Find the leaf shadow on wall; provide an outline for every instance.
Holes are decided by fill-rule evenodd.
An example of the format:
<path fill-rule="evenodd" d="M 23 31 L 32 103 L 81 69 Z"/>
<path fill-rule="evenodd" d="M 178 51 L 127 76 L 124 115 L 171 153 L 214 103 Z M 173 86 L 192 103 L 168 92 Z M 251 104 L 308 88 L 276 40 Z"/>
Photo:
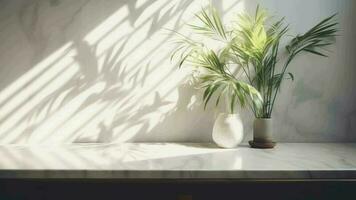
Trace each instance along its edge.
<path fill-rule="evenodd" d="M 204 118 L 201 113 L 204 112 L 203 107 L 199 101 L 201 96 L 193 86 L 187 83 L 178 86 L 178 99 L 174 106 L 171 110 L 160 117 L 157 123 L 151 128 L 149 118 L 151 113 L 156 112 L 160 108 L 173 103 L 168 101 L 163 100 L 159 93 L 156 91 L 153 103 L 142 107 L 132 115 L 128 115 L 122 116 L 122 113 L 118 114 L 113 122 L 109 126 L 105 126 L 102 122 L 100 125 L 101 131 L 99 135 L 99 141 L 104 142 L 116 141 L 121 135 L 115 133 L 114 129 L 127 121 L 131 121 L 127 126 L 134 126 L 139 125 L 140 129 L 131 137 L 125 134 L 125 138 L 130 137 L 129 140 L 133 140 L 137 142 L 144 141 L 161 141 L 160 136 L 164 135 L 166 136 L 171 134 L 180 135 L 180 138 L 175 140 L 179 140 L 184 141 L 187 136 L 190 136 L 191 140 L 201 140 L 201 136 L 204 134 L 212 134 L 210 133 L 196 131 L 201 126 L 207 127 L 208 129 L 212 129 L 213 120 Z M 184 127 L 176 126 L 180 124 L 184 124 Z M 207 110 L 208 115 L 210 114 Z"/>
<path fill-rule="evenodd" d="M 151 125 L 147 116 L 166 106 L 171 106 L 175 103 L 164 99 L 174 88 L 167 93 L 161 94 L 156 89 L 161 83 L 167 80 L 176 69 L 167 70 L 165 77 L 153 84 L 148 91 L 138 95 L 132 93 L 146 85 L 148 76 L 163 67 L 149 63 L 153 53 L 148 51 L 146 55 L 134 60 L 129 68 L 125 59 L 135 55 L 142 44 L 131 45 L 135 32 L 142 29 L 145 24 L 151 23 L 144 39 L 148 40 L 168 23 L 171 18 L 177 17 L 173 27 L 178 30 L 181 25 L 181 20 L 185 10 L 192 2 L 187 0 L 167 8 L 162 15 L 161 11 L 167 5 L 162 5 L 157 11 L 153 12 L 149 18 L 140 25 L 135 26 L 131 32 L 119 37 L 104 51 L 98 54 L 101 43 L 127 20 L 131 26 L 135 25 L 146 9 L 150 9 L 152 2 L 148 1 L 137 7 L 137 1 L 115 1 L 109 6 L 111 12 L 127 6 L 129 13 L 124 19 L 113 26 L 100 38 L 92 44 L 83 38 L 100 21 L 95 21 L 78 33 L 81 13 L 93 2 L 82 1 L 78 8 L 72 10 L 70 18 L 58 26 L 67 31 L 68 36 L 60 42 L 50 43 L 47 38 L 48 46 L 42 46 L 46 36 L 37 33 L 45 16 L 40 16 L 41 6 L 38 1 L 29 1 L 25 3 L 22 19 L 22 27 L 27 39 L 34 45 L 35 59 L 40 58 L 69 41 L 72 42 L 56 54 L 57 58 L 53 59 L 36 74 L 25 81 L 21 90 L 15 90 L 0 103 L 0 107 L 9 109 L 0 118 L 0 140 L 5 143 L 44 143 L 49 141 L 62 143 L 79 142 L 113 142 L 120 138 L 120 130 L 114 130 L 121 125 L 121 130 L 133 127 L 138 127 L 131 136 L 125 136 L 123 140 L 132 140 L 138 137 L 148 139 L 150 135 L 156 134 L 156 139 L 163 134 L 169 134 L 171 128 L 177 123 L 187 123 L 191 127 L 196 126 L 194 119 L 199 119 L 199 114 L 203 109 L 198 106 L 193 106 L 189 111 L 187 107 L 195 91 L 185 86 L 178 87 L 178 101 L 171 111 L 162 114 L 158 123 Z M 138 106 L 138 102 L 150 95 L 155 97 L 152 104 Z M 56 1 L 52 6 L 67 9 L 71 6 L 71 2 Z M 156 49 L 162 47 L 173 36 L 169 33 L 161 42 L 152 48 Z M 103 19 L 109 13 L 96 12 L 94 18 Z M 113 120 L 105 121 L 103 117 L 109 109 Z M 71 61 L 60 67 L 64 57 L 69 57 Z M 160 63 L 169 56 L 169 52 L 163 52 L 167 54 L 155 63 Z M 13 108 L 8 106 L 15 99 L 23 104 L 14 104 Z M 29 7 L 32 14 L 30 19 L 26 18 Z M 78 71 L 73 70 L 73 63 L 77 63 Z M 39 84 L 38 80 L 44 77 L 47 78 Z M 98 133 L 94 136 L 86 133 L 93 132 Z M 56 85 L 55 89 L 48 88 L 54 84 Z M 29 93 L 24 95 L 23 90 Z M 211 120 L 205 123 L 211 124 Z M 75 50 L 75 54 L 70 52 Z M 61 81 L 62 77 L 66 81 Z"/>

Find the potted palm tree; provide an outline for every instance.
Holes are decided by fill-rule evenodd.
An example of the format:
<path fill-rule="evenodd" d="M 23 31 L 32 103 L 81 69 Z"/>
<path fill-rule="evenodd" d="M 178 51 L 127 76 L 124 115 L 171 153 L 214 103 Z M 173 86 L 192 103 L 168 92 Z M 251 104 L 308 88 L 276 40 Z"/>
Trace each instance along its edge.
<path fill-rule="evenodd" d="M 171 55 L 171 59 L 177 57 L 179 60 L 178 64 L 180 68 L 184 63 L 194 68 L 193 75 L 197 83 L 199 88 L 204 90 L 203 96 L 204 110 L 209 102 L 215 95 L 215 104 L 217 107 L 223 98 L 227 102 L 229 113 L 221 113 L 217 118 L 213 130 L 213 139 L 218 146 L 226 148 L 231 148 L 236 146 L 243 140 L 243 127 L 240 117 L 236 111 L 237 104 L 241 107 L 249 106 L 254 109 L 258 109 L 262 107 L 262 98 L 259 92 L 242 78 L 240 74 L 236 74 L 231 70 L 235 64 L 229 60 L 230 54 L 227 52 L 228 48 L 224 47 L 220 49 L 216 50 L 211 49 L 206 43 L 192 39 L 192 38 L 171 30 L 176 33 L 177 37 L 174 42 L 178 45 Z M 231 36 L 223 25 L 218 13 L 212 6 L 208 9 L 204 9 L 199 13 L 195 15 L 200 22 L 200 25 L 189 25 L 193 33 L 201 37 L 210 38 L 216 41 L 222 41 L 225 45 L 231 40 Z"/>
<path fill-rule="evenodd" d="M 285 55 L 285 62 L 280 64 L 278 61 L 283 60 L 280 54 L 281 42 L 288 30 L 288 26 L 284 24 L 284 18 L 274 21 L 268 16 L 267 12 L 258 6 L 254 15 L 243 14 L 239 14 L 237 19 L 228 29 L 222 23 L 220 16 L 211 5 L 208 9 L 204 9 L 196 16 L 201 23 L 197 25 L 189 25 L 195 33 L 220 41 L 224 45 L 216 52 L 207 49 L 206 45 L 181 34 L 176 32 L 179 37 L 176 42 L 179 44 L 173 53 L 172 58 L 178 55 L 180 68 L 185 62 L 200 69 L 204 69 L 204 73 L 198 77 L 204 90 L 205 89 L 203 98 L 206 105 L 215 92 L 216 94 L 216 105 L 219 103 L 221 95 L 224 94 L 230 97 L 230 111 L 234 112 L 234 105 L 238 102 L 241 106 L 248 105 L 255 117 L 254 125 L 253 140 L 249 142 L 252 147 L 263 148 L 270 148 L 274 147 L 275 143 L 272 136 L 273 131 L 272 120 L 272 113 L 281 84 L 284 79 L 289 79 L 294 80 L 293 74 L 287 71 L 289 65 L 296 56 L 302 53 L 309 53 L 320 56 L 326 57 L 324 51 L 326 47 L 334 43 L 337 30 L 334 20 L 335 15 L 328 17 L 317 24 L 305 33 L 294 37 L 290 41 L 285 47 L 286 51 Z"/>
<path fill-rule="evenodd" d="M 238 21 L 240 26 L 235 31 L 236 36 L 230 51 L 239 60 L 239 64 L 243 69 L 250 84 L 256 87 L 263 99 L 263 104 L 261 109 L 254 109 L 255 119 L 253 128 L 254 140 L 249 142 L 252 147 L 263 148 L 272 148 L 275 144 L 272 137 L 273 129 L 271 117 L 277 96 L 280 90 L 281 84 L 284 79 L 289 79 L 294 80 L 294 75 L 287 71 L 289 65 L 296 56 L 302 53 L 310 53 L 319 56 L 326 57 L 325 48 L 334 43 L 337 30 L 336 27 L 337 23 L 333 21 L 334 15 L 328 17 L 317 24 L 305 33 L 294 37 L 290 41 L 285 47 L 286 53 L 280 56 L 281 40 L 285 37 L 288 30 L 288 26 L 284 24 L 284 19 L 273 21 L 268 15 L 266 11 L 257 7 L 255 15 L 241 14 Z M 286 60 L 279 65 L 278 60 Z"/>

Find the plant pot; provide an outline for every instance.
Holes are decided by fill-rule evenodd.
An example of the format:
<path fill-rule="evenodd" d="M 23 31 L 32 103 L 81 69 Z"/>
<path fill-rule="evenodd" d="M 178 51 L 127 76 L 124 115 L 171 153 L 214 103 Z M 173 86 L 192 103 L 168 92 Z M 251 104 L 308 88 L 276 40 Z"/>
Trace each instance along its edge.
<path fill-rule="evenodd" d="M 251 147 L 258 148 L 272 148 L 275 146 L 275 142 L 273 140 L 273 120 L 270 118 L 257 118 L 254 120 L 253 129 L 253 141 L 251 141 L 249 142 L 251 146 Z"/>
<path fill-rule="evenodd" d="M 212 136 L 213 140 L 219 147 L 226 148 L 233 148 L 235 147 L 242 142 L 243 138 L 243 125 L 239 114 L 234 114 L 220 113 L 217 118 L 214 124 Z"/>

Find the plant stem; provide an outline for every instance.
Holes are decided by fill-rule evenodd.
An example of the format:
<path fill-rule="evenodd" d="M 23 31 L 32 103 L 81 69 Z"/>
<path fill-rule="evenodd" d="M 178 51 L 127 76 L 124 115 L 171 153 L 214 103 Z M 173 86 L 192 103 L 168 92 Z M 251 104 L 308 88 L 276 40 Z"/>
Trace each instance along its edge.
<path fill-rule="evenodd" d="M 269 74 L 270 79 L 268 79 L 273 81 L 275 70 L 277 58 L 278 53 L 279 49 L 279 42 L 277 42 L 274 47 L 273 50 L 273 57 L 272 70 L 270 72 L 270 76 Z M 271 83 L 269 83 L 268 86 L 268 93 L 267 104 L 268 102 L 267 108 L 267 112 L 265 116 L 270 118 L 271 116 L 271 100 L 273 88 L 273 84 Z"/>
<path fill-rule="evenodd" d="M 293 58 L 294 58 L 295 54 L 291 54 L 288 58 L 288 59 L 285 64 L 284 66 L 281 74 L 277 84 L 277 87 L 274 94 L 273 101 L 272 101 L 269 113 L 270 113 L 270 117 L 272 114 L 273 108 L 277 94 L 280 88 L 281 83 L 285 73 L 286 69 Z"/>

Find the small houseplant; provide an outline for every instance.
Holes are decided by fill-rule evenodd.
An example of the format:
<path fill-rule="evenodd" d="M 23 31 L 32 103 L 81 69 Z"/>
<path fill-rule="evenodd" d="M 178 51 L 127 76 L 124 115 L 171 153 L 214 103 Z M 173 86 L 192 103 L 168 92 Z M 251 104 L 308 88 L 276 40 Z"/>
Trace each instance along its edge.
<path fill-rule="evenodd" d="M 284 18 L 274 21 L 268 16 L 267 12 L 258 6 L 254 15 L 242 14 L 238 15 L 237 20 L 228 29 L 222 23 L 222 21 L 216 10 L 211 6 L 207 9 L 203 9 L 200 13 L 196 15 L 201 23 L 200 25 L 190 25 L 194 32 L 219 41 L 225 45 L 216 53 L 210 50 L 207 51 L 205 45 L 179 33 L 176 34 L 180 37 L 177 42 L 179 45 L 173 53 L 172 58 L 178 54 L 180 59 L 179 66 L 186 62 L 196 67 L 206 69 L 206 73 L 199 78 L 205 91 L 203 98 L 206 105 L 214 93 L 217 93 L 216 104 L 218 104 L 222 93 L 227 94 L 230 98 L 230 107 L 232 112 L 237 101 L 243 106 L 247 103 L 256 118 L 254 122 L 254 140 L 250 143 L 252 147 L 266 148 L 270 148 L 274 146 L 272 135 L 273 130 L 271 117 L 277 95 L 283 80 L 288 78 L 294 80 L 293 74 L 287 71 L 288 66 L 296 56 L 304 52 L 326 57 L 324 51 L 326 47 L 334 43 L 337 30 L 336 28 L 337 23 L 333 21 L 335 14 L 321 21 L 304 34 L 293 37 L 286 46 L 285 61 L 280 66 L 278 61 L 283 59 L 280 53 L 282 39 L 285 37 L 288 30 L 288 26 L 284 24 Z"/>

